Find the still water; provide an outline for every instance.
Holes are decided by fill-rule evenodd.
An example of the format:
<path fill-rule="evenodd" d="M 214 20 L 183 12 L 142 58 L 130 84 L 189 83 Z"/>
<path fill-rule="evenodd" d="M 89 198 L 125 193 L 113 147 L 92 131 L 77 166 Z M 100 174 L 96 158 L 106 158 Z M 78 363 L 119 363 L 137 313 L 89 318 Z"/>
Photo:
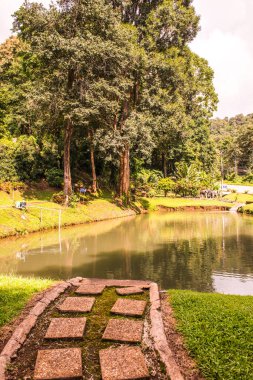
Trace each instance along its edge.
<path fill-rule="evenodd" d="M 65 279 L 76 276 L 90 277 L 127 279 L 149 279 L 158 282 L 164 289 L 175 288 L 236 294 L 253 294 L 253 217 L 242 216 L 235 213 L 223 212 L 183 212 L 171 213 L 163 212 L 96 223 L 64 229 L 60 232 L 56 231 L 46 232 L 16 239 L 7 239 L 0 241 L 0 273 L 12 273 L 26 276 L 30 275 Z"/>

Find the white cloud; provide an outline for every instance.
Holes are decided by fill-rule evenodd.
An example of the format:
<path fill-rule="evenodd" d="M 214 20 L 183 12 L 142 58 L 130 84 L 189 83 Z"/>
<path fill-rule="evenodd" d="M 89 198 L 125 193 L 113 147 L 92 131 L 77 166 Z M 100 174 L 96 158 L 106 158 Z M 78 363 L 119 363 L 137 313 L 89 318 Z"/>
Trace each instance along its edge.
<path fill-rule="evenodd" d="M 247 114 L 253 112 L 253 44 L 252 36 L 253 32 L 253 24 L 251 20 L 253 12 L 253 0 L 194 0 L 193 4 L 196 6 L 197 13 L 201 15 L 201 31 L 191 46 L 194 51 L 208 60 L 210 65 L 214 69 L 215 75 L 214 84 L 220 100 L 218 111 L 216 115 L 221 117 L 230 116 L 241 113 Z"/>

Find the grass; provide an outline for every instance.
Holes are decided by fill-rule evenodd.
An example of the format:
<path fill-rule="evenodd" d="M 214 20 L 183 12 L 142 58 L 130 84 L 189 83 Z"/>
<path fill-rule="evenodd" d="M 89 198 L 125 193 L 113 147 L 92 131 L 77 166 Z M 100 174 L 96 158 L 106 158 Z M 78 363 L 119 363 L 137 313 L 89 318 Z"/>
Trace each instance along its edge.
<path fill-rule="evenodd" d="M 111 199 L 107 197 L 98 199 L 91 200 L 85 204 L 80 204 L 75 208 L 64 208 L 50 201 L 52 194 L 52 190 L 33 190 L 29 191 L 24 194 L 15 195 L 15 199 L 22 199 L 25 194 L 28 204 L 28 208 L 24 211 L 12 208 L 13 202 L 12 196 L 0 191 L 0 206 L 10 206 L 7 208 L 0 208 L 0 237 L 5 237 L 15 235 L 24 235 L 28 233 L 51 228 L 57 228 L 59 224 L 59 211 L 62 210 L 61 215 L 61 226 L 67 226 L 101 220 L 110 219 L 131 215 L 133 214 L 133 210 L 123 209 L 114 204 Z"/>
<path fill-rule="evenodd" d="M 239 212 L 247 214 L 253 214 L 253 204 L 248 204 L 250 205 L 243 206 L 243 207 L 239 209 Z"/>
<path fill-rule="evenodd" d="M 226 179 L 224 184 L 227 185 L 231 185 L 246 186 L 253 186 L 252 182 L 242 181 L 228 181 Z"/>
<path fill-rule="evenodd" d="M 253 195 L 251 194 L 232 193 L 231 193 L 229 194 L 224 196 L 223 199 L 228 201 L 233 202 L 241 203 L 252 202 L 253 204 Z"/>
<path fill-rule="evenodd" d="M 160 206 L 175 209 L 181 209 L 189 207 L 200 208 L 223 207 L 230 208 L 231 206 L 226 203 L 226 202 L 215 199 L 212 200 L 208 199 L 196 199 L 186 198 L 166 197 L 159 197 L 155 198 L 142 198 L 141 202 L 143 207 L 148 210 L 153 211 L 151 210 L 155 210 Z"/>
<path fill-rule="evenodd" d="M 178 290 L 171 290 L 169 293 L 170 299 L 178 325 L 178 329 L 184 337 L 186 345 L 191 355 L 195 358 L 202 373 L 206 379 L 247 380 L 253 379 L 253 296 L 236 296 L 217 294 L 209 294 Z"/>
<path fill-rule="evenodd" d="M 53 284 L 53 281 L 45 279 L 33 278 L 26 278 L 18 277 L 14 276 L 0 275 L 0 327 L 8 323 L 16 316 L 17 316 L 25 305 L 35 293 L 43 290 L 47 288 Z"/>

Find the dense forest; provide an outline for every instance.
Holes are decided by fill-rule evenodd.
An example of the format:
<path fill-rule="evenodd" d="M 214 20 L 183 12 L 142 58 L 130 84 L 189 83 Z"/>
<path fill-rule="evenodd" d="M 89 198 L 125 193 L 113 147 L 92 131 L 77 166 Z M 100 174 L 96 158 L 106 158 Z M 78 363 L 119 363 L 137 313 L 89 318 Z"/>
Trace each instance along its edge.
<path fill-rule="evenodd" d="M 58 0 L 47 9 L 38 3 L 25 2 L 15 14 L 13 28 L 15 34 L 0 46 L 0 177 L 2 182 L 47 180 L 51 186 L 62 187 L 67 201 L 77 183 L 82 182 L 94 192 L 103 186 L 111 189 L 117 196 L 128 199 L 131 187 L 140 181 L 145 182 L 163 176 L 166 180 L 160 186 L 168 189 L 171 182 L 178 179 L 185 182 L 177 185 L 179 189 L 188 181 L 190 188 L 196 175 L 209 182 L 220 176 L 220 157 L 223 156 L 225 173 L 238 172 L 241 167 L 250 170 L 252 163 L 252 116 L 210 121 L 218 101 L 213 85 L 213 72 L 206 60 L 191 51 L 189 44 L 199 32 L 199 19 L 190 0 Z"/>
<path fill-rule="evenodd" d="M 251 182 L 253 183 L 253 113 L 245 116 L 241 114 L 234 117 L 221 119 L 218 118 L 211 121 L 211 134 L 218 154 L 220 158 L 221 167 L 224 177 L 231 180 Z"/>

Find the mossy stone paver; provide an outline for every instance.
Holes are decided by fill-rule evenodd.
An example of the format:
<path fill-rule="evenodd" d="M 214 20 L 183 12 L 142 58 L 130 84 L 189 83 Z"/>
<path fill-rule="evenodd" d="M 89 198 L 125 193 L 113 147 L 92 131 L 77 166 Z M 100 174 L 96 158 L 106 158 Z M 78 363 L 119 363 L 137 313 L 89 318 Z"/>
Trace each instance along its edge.
<path fill-rule="evenodd" d="M 137 287 L 127 287 L 125 288 L 117 288 L 116 291 L 118 295 L 127 295 L 138 294 L 142 294 L 143 292 L 143 290 L 141 288 Z"/>
<path fill-rule="evenodd" d="M 105 288 L 105 285 L 101 284 L 92 284 L 88 285 L 84 284 L 80 286 L 79 286 L 75 293 L 81 295 L 101 295 Z"/>
<path fill-rule="evenodd" d="M 51 321 L 48 329 L 45 336 L 45 339 L 79 339 L 83 338 L 86 322 L 86 318 L 84 317 L 82 318 L 53 318 Z"/>
<path fill-rule="evenodd" d="M 42 350 L 38 351 L 38 353 L 35 367 L 34 380 L 46 380 L 69 379 L 67 380 L 76 379 L 82 379 L 82 365 L 81 348 L 70 348 L 68 349 L 62 349 Z"/>
<path fill-rule="evenodd" d="M 121 347 L 102 350 L 99 353 L 102 376 L 102 380 L 126 380 L 149 379 L 149 372 L 145 360 L 145 358 L 140 348 L 138 347 L 121 346 Z"/>
<path fill-rule="evenodd" d="M 115 303 L 111 310 L 112 313 L 116 314 L 132 316 L 142 316 L 145 310 L 147 302 L 138 300 L 122 299 L 118 299 Z"/>
<path fill-rule="evenodd" d="M 102 339 L 107 340 L 109 340 L 121 342 L 141 342 L 143 330 L 143 322 L 141 321 L 132 320 L 128 319 L 110 319 L 104 332 Z"/>
<path fill-rule="evenodd" d="M 74 312 L 72 313 L 79 312 L 89 312 L 91 311 L 95 301 L 95 297 L 67 297 L 62 304 L 58 306 L 58 309 L 63 312 Z"/>

